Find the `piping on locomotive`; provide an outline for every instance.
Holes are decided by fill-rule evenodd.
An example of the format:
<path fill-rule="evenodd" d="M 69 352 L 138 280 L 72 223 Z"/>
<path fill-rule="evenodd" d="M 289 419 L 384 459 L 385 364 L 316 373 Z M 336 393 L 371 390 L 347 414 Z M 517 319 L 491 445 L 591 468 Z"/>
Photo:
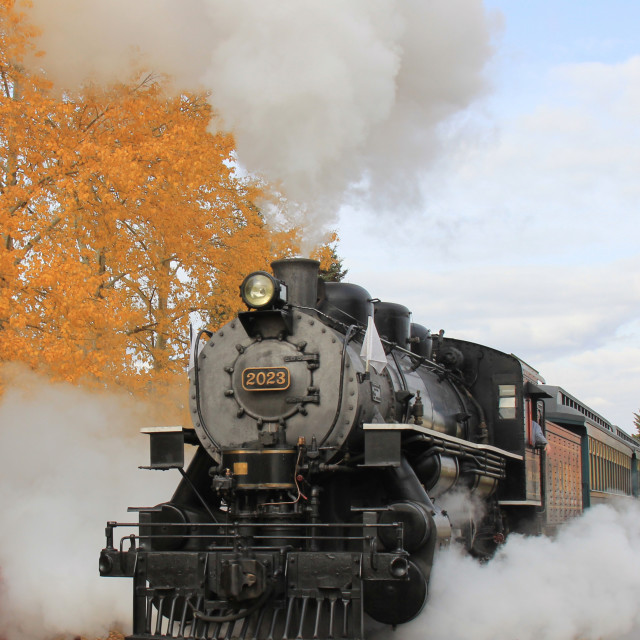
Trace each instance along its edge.
<path fill-rule="evenodd" d="M 538 523 L 545 506 L 545 454 L 534 439 L 535 421 L 546 431 L 544 398 L 550 398 L 532 369 L 515 357 L 478 344 L 449 339 L 410 322 L 410 311 L 401 305 L 376 301 L 360 286 L 318 280 L 318 262 L 304 259 L 274 261 L 272 275 L 261 271 L 247 276 L 240 290 L 249 308 L 215 333 L 202 332 L 197 341 L 195 365 L 190 372 L 190 406 L 194 429 L 150 428 L 152 469 L 178 468 L 183 477 L 170 501 L 140 510 L 138 524 L 109 522 L 100 561 L 100 575 L 133 577 L 133 632 L 130 638 L 364 638 L 366 616 L 393 626 L 415 619 L 425 604 L 435 548 L 455 540 L 479 557 L 489 557 L 508 532 Z M 370 351 L 362 348 L 371 316 L 384 347 L 383 362 L 372 366 Z M 480 514 L 461 501 L 445 506 L 449 495 L 462 490 L 485 506 Z M 185 443 L 197 447 L 187 470 L 183 470 Z M 125 526 L 137 528 L 131 535 L 119 535 Z"/>

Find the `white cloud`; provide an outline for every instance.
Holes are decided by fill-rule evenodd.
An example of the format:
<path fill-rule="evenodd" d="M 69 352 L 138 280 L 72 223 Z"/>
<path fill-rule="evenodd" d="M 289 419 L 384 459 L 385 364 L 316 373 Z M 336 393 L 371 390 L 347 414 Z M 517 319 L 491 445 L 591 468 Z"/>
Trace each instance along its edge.
<path fill-rule="evenodd" d="M 589 349 L 564 357 L 545 360 L 538 363 L 540 369 L 551 383 L 561 386 L 615 424 L 623 428 L 629 433 L 634 433 L 633 424 L 633 413 L 640 411 L 640 394 L 638 390 L 638 380 L 640 380 L 640 331 L 636 331 L 635 336 L 622 339 L 612 336 L 610 341 L 600 347 Z"/>
<path fill-rule="evenodd" d="M 640 204 L 640 183 L 637 179 L 637 168 L 640 164 L 640 129 L 637 125 L 640 62 L 635 58 L 622 65 L 567 65 L 547 75 L 548 90 L 543 99 L 524 111 L 513 112 L 499 123 L 483 144 L 472 147 L 458 145 L 458 152 L 426 185 L 431 198 L 423 212 L 424 224 L 412 229 L 412 235 L 419 234 L 422 242 L 437 250 L 441 240 L 437 223 L 455 228 L 456 245 L 447 247 L 457 259 L 475 262 L 479 259 L 492 260 L 492 255 L 518 262 L 540 256 L 560 263 L 568 257 L 579 262 L 588 251 L 597 257 L 635 254 L 635 235 Z M 596 88 L 590 86 L 589 77 L 595 66 Z"/>
<path fill-rule="evenodd" d="M 636 119 L 640 105 L 640 55 L 636 55 L 618 64 L 605 64 L 598 62 L 564 65 L 553 70 L 551 76 L 558 84 L 567 87 L 568 97 L 580 104 L 588 104 L 606 117 L 610 114 L 616 115 L 617 119 L 610 122 L 610 126 L 615 126 L 617 122 L 624 122 L 630 119 Z M 637 135 L 637 132 L 629 132 L 630 136 Z"/>
<path fill-rule="evenodd" d="M 477 342 L 518 356 L 537 369 L 548 383 L 563 387 L 612 422 L 632 433 L 632 414 L 640 408 L 638 385 L 640 372 L 640 258 L 589 266 L 563 267 L 550 265 L 543 268 L 482 266 L 435 272 L 421 265 L 416 269 L 382 269 L 375 265 L 355 270 L 347 276 L 349 280 L 365 287 L 372 296 L 406 305 L 412 312 L 412 319 L 435 332 L 443 328 L 447 336 Z"/>
<path fill-rule="evenodd" d="M 477 146 L 459 145 L 457 157 L 428 178 L 429 202 L 423 215 L 403 220 L 395 217 L 369 225 L 361 213 L 344 212 L 341 251 L 351 280 L 362 285 L 376 297 L 404 304 L 413 311 L 415 320 L 436 331 L 444 327 L 448 335 L 476 341 L 519 356 L 541 371 L 548 382 L 562 386 L 621 427 L 631 430 L 632 413 L 640 408 L 640 396 L 637 391 L 640 333 L 640 253 L 638 249 L 640 202 L 640 129 L 637 125 L 640 63 L 639 57 L 617 65 L 590 64 L 566 65 L 549 73 L 551 92 L 525 111 L 512 113 Z"/>
<path fill-rule="evenodd" d="M 366 287 L 373 296 L 404 304 L 411 309 L 416 320 L 436 330 L 441 328 L 504 350 L 526 349 L 541 359 L 553 354 L 569 354 L 589 346 L 600 346 L 608 342 L 640 315 L 640 257 L 634 259 L 596 265 L 568 267 L 559 270 L 556 265 L 499 267 L 494 265 L 434 271 L 417 261 L 414 269 L 390 270 L 383 273 L 368 267 L 349 274 L 349 279 Z"/>

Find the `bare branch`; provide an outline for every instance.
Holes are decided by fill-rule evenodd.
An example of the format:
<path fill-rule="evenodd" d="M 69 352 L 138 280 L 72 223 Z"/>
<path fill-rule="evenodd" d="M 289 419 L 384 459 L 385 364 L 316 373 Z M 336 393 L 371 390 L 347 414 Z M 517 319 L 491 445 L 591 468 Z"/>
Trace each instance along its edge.
<path fill-rule="evenodd" d="M 154 322 L 126 331 L 126 335 L 131 336 L 148 331 L 157 327 L 157 322 Z"/>
<path fill-rule="evenodd" d="M 30 252 L 35 246 L 37 244 L 41 241 L 43 233 L 41 232 L 35 235 L 25 246 L 24 253 L 22 256 L 15 259 L 14 265 L 19 265 L 22 261 Z M 56 216 L 51 223 L 47 228 L 44 233 L 48 233 L 54 229 L 59 223 L 62 219 L 62 216 Z"/>

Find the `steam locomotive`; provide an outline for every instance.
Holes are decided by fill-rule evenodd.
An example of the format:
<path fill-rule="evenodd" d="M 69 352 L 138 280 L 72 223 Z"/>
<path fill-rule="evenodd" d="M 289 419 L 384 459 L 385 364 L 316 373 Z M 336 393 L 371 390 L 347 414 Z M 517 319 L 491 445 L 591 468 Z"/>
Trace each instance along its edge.
<path fill-rule="evenodd" d="M 489 557 L 509 532 L 540 528 L 546 505 L 549 473 L 543 446 L 548 430 L 544 404 L 551 398 L 536 372 L 516 357 L 478 344 L 435 335 L 411 321 L 408 308 L 374 299 L 361 286 L 320 281 L 317 261 L 293 258 L 272 263 L 273 273 L 253 272 L 242 282 L 241 296 L 249 309 L 214 333 L 202 331 L 195 342 L 195 363 L 190 372 L 190 408 L 194 428 L 164 427 L 149 429 L 152 469 L 178 469 L 183 477 L 170 501 L 140 510 L 138 523 L 107 522 L 106 545 L 100 555 L 100 574 L 133 578 L 133 638 L 252 638 L 259 639 L 364 638 L 366 619 L 394 626 L 415 619 L 425 604 L 435 549 L 454 540 L 478 557 Z M 185 445 L 195 446 L 195 452 L 185 471 Z M 637 474 L 635 448 L 629 470 Z"/>

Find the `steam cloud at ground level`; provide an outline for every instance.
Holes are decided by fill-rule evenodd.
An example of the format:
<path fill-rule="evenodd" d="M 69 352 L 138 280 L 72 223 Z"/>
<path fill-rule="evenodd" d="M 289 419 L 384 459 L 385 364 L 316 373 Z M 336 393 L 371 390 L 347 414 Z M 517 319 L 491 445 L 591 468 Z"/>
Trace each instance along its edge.
<path fill-rule="evenodd" d="M 67 384 L 51 384 L 46 378 L 14 368 L 0 369 L 5 387 L 0 400 L 0 509 L 3 515 L 3 525 L 0 529 L 0 637 L 7 640 L 40 640 L 65 634 L 90 636 L 106 635 L 111 628 L 129 628 L 131 616 L 131 585 L 129 580 L 100 578 L 98 574 L 98 555 L 105 543 L 104 530 L 107 520 L 130 521 L 136 514 L 126 514 L 127 506 L 148 506 L 168 499 L 179 478 L 170 472 L 139 471 L 137 466 L 148 464 L 148 437 L 139 434 L 139 429 L 149 424 L 151 409 L 123 394 L 90 392 Z"/>
<path fill-rule="evenodd" d="M 439 553 L 436 558 L 430 588 L 430 598 L 425 610 L 417 620 L 402 629 L 402 640 L 517 640 L 630 640 L 640 638 L 640 506 L 634 501 L 621 499 L 617 504 L 594 506 L 580 518 L 565 525 L 555 538 L 512 536 L 490 562 L 481 564 L 453 548 Z"/>

